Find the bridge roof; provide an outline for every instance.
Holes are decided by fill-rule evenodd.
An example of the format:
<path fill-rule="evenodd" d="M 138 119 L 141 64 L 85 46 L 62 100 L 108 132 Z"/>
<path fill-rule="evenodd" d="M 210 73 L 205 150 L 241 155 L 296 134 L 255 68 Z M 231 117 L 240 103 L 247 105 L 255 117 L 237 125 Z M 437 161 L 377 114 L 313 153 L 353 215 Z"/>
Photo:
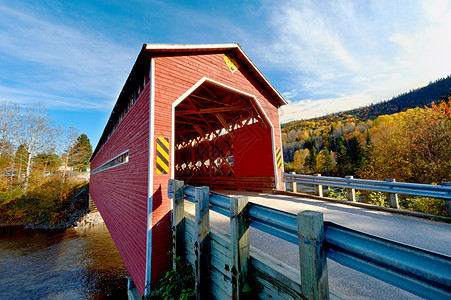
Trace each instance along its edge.
<path fill-rule="evenodd" d="M 263 86 L 270 96 L 279 107 L 288 103 L 283 97 L 274 87 L 246 54 L 238 43 L 229 43 L 225 44 L 143 44 L 142 48 L 127 79 L 117 100 L 99 141 L 90 160 L 92 160 L 108 138 L 108 135 L 113 128 L 121 113 L 121 108 L 125 106 L 130 96 L 138 82 L 142 81 L 143 74 L 149 74 L 150 64 L 150 60 L 154 57 L 169 55 L 200 54 L 221 53 L 226 52 L 233 55 L 240 65 L 244 65 L 257 81 Z"/>

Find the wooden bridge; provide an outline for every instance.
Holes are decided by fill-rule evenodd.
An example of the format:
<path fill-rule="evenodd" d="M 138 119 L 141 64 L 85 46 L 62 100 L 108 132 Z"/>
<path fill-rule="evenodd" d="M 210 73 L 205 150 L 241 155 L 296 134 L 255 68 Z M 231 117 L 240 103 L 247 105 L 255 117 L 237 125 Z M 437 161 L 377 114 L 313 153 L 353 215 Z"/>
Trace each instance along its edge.
<path fill-rule="evenodd" d="M 242 292 L 243 283 L 251 283 L 255 293 L 262 299 L 323 299 L 327 298 L 336 299 L 359 298 L 384 299 L 391 298 L 413 299 L 417 296 L 436 299 L 449 297 L 451 284 L 451 249 L 449 239 L 451 235 L 451 225 L 444 223 L 436 222 L 365 208 L 310 198 L 250 192 L 222 191 L 209 193 L 207 187 L 196 188 L 183 186 L 183 182 L 174 181 L 174 251 L 178 257 L 186 258 L 196 271 L 198 298 L 234 299 L 248 295 Z"/>
<path fill-rule="evenodd" d="M 186 188 L 186 199 L 195 201 L 194 223 L 190 223 L 190 213 L 179 207 L 185 204 L 182 187 L 173 192 L 182 197 L 174 204 L 169 196 L 168 180 L 183 180 L 188 185 L 206 186 L 216 190 L 222 189 L 265 192 L 284 189 L 279 110 L 286 102 L 245 53 L 238 44 L 200 45 L 162 45 L 144 44 L 120 94 L 91 160 L 90 194 L 102 216 L 140 295 L 148 294 L 153 283 L 173 267 L 167 253 L 175 242 L 176 255 L 188 252 L 187 259 L 192 262 L 197 249 L 186 248 L 190 239 L 198 247 L 229 245 L 230 253 L 221 248 L 223 255 L 195 257 L 194 261 L 203 264 L 197 266 L 197 296 L 214 295 L 239 298 L 249 274 L 261 274 L 254 278 L 263 284 L 262 297 L 279 295 L 312 298 L 338 294 L 329 292 L 325 270 L 326 258 L 324 250 L 349 267 L 366 266 L 373 276 L 387 273 L 404 289 L 403 279 L 416 289 L 411 292 L 423 295 L 449 296 L 450 276 L 447 272 L 442 277 L 424 267 L 434 260 L 449 266 L 449 256 L 438 255 L 351 231 L 320 220 L 322 214 L 310 213 L 298 217 L 283 207 L 284 212 L 272 209 L 280 203 L 297 203 L 295 199 L 268 198 L 267 194 L 260 197 L 268 206 L 259 205 L 255 203 L 245 204 L 245 198 L 212 196 L 203 188 Z M 248 226 L 254 224 L 258 230 L 271 234 L 271 238 L 265 238 L 272 246 L 283 245 L 278 239 L 295 245 L 303 258 L 297 262 L 282 259 L 283 264 L 260 251 L 250 248 Z M 370 244 L 391 249 L 403 263 L 397 268 L 391 255 L 383 256 L 384 265 L 380 265 L 368 255 L 358 255 L 357 245 L 345 244 L 338 246 L 336 237 L 338 233 L 358 243 L 363 239 Z M 226 213 L 230 236 L 210 231 L 208 209 L 211 204 L 213 212 Z M 406 253 L 414 254 L 425 259 L 420 265 L 411 265 L 401 257 Z M 206 264 L 215 264 L 223 273 L 202 273 L 209 270 Z M 210 285 L 204 279 L 212 274 L 216 276 L 216 286 Z M 416 275 L 402 273 L 402 268 L 413 269 Z M 277 253 L 286 253 L 291 246 L 283 246 Z M 422 293 L 416 291 L 426 277 Z M 200 239 L 204 235 L 211 237 L 211 243 Z M 316 264 L 312 262 L 312 252 L 317 254 Z M 250 219 L 239 216 L 248 211 Z M 305 238 L 299 244 L 298 236 Z M 252 256 L 256 250 L 261 256 Z M 186 231 L 178 227 L 183 223 Z M 172 239 L 174 226 L 176 239 Z M 250 272 L 246 265 L 255 269 Z"/>

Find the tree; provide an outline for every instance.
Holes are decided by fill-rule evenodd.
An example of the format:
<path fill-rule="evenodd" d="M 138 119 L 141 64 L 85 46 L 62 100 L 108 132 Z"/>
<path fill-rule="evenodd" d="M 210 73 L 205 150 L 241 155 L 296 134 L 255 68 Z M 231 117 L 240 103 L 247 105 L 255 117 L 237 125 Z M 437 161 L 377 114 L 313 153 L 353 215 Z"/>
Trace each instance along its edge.
<path fill-rule="evenodd" d="M 340 136 L 337 142 L 337 166 L 340 176 L 345 176 L 348 171 L 349 159 L 347 151 L 344 140 L 342 136 Z"/>
<path fill-rule="evenodd" d="M 17 128 L 18 124 L 17 120 L 19 113 L 19 108 L 17 104 L 10 102 L 4 101 L 0 103 L 0 158 L 3 154 L 5 149 L 6 148 L 11 145 L 11 139 Z"/>
<path fill-rule="evenodd" d="M 24 108 L 19 115 L 18 122 L 18 126 L 16 130 L 16 135 L 18 143 L 23 147 L 26 152 L 26 163 L 25 178 L 23 186 L 23 193 L 26 194 L 28 189 L 29 179 L 31 173 L 32 159 L 38 152 L 52 147 L 55 143 L 55 138 L 59 130 L 56 127 L 45 109 L 42 105 L 36 105 L 38 106 Z"/>
<path fill-rule="evenodd" d="M 80 169 L 78 170 L 85 170 L 89 166 L 90 160 L 92 153 L 92 147 L 89 139 L 85 134 L 81 134 L 77 139 L 72 147 L 70 151 L 71 155 L 70 160 L 70 164 L 68 165 L 75 167 Z"/>
<path fill-rule="evenodd" d="M 45 171 L 47 167 L 57 167 L 61 165 L 61 160 L 59 156 L 55 153 L 54 154 L 54 149 L 50 149 L 50 150 L 39 153 L 34 157 L 33 158 L 33 162 L 42 165 L 44 170 Z"/>
<path fill-rule="evenodd" d="M 73 160 L 76 158 L 75 154 L 75 150 L 74 146 L 76 142 L 79 135 L 78 129 L 74 127 L 71 127 L 66 130 L 63 133 L 61 141 L 61 146 L 64 152 L 61 156 L 63 170 L 62 168 L 61 181 L 64 184 L 67 169 L 74 164 Z"/>
<path fill-rule="evenodd" d="M 362 166 L 362 162 L 364 158 L 364 154 L 356 135 L 349 142 L 349 156 L 351 168 L 351 174 L 349 175 L 353 175 L 357 172 L 356 171 L 360 170 Z"/>
<path fill-rule="evenodd" d="M 329 176 L 332 171 L 335 164 L 335 162 L 333 161 L 328 149 L 326 148 L 322 150 L 318 153 L 317 160 L 317 169 L 320 173 L 325 174 Z"/>
<path fill-rule="evenodd" d="M 317 172 L 316 165 L 317 151 L 315 147 L 312 147 L 310 151 L 310 153 L 306 158 L 306 164 L 311 172 L 314 173 L 316 173 Z"/>
<path fill-rule="evenodd" d="M 307 167 L 305 164 L 306 157 L 309 156 L 309 150 L 307 149 L 301 149 L 296 151 L 295 150 L 294 159 L 294 169 L 297 173 L 304 174 L 308 172 Z"/>

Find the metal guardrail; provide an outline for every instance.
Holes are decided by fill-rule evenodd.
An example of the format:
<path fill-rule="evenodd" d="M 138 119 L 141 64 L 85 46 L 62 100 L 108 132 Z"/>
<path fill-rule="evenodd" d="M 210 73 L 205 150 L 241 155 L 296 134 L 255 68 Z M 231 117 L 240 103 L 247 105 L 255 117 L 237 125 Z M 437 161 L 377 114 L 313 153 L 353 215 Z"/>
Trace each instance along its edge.
<path fill-rule="evenodd" d="M 324 222 L 325 230 L 325 239 L 324 246 L 327 253 L 327 257 L 341 264 L 374 277 L 405 290 L 422 297 L 437 299 L 451 299 L 451 257 L 360 232 L 329 222 Z M 276 236 L 294 244 L 298 244 L 298 232 L 297 215 L 253 203 L 249 203 L 249 212 L 250 225 L 265 232 Z M 210 205 L 212 210 L 230 217 L 230 197 L 216 193 L 210 193 Z M 194 201 L 194 188 L 189 186 L 185 188 L 186 200 Z M 327 179 L 320 184 L 328 185 Z"/>
<path fill-rule="evenodd" d="M 451 200 L 451 186 L 443 185 L 434 185 L 411 183 L 393 182 L 369 180 L 355 179 L 333 177 L 304 175 L 283 173 L 283 180 L 286 182 L 295 182 L 308 184 L 329 186 L 374 191 L 391 193 L 396 194 L 402 194 L 435 198 Z"/>

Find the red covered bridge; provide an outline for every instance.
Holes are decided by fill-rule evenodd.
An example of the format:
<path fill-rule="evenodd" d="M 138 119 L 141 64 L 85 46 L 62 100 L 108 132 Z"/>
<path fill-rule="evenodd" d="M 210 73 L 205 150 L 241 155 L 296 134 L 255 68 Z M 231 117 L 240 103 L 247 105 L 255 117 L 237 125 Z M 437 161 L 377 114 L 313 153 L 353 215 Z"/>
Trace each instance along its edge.
<path fill-rule="evenodd" d="M 162 276 L 172 266 L 167 253 L 171 248 L 171 201 L 167 197 L 167 183 L 170 178 L 181 179 L 192 185 L 207 185 L 212 188 L 258 190 L 285 189 L 281 180 L 282 167 L 281 140 L 278 108 L 286 102 L 237 44 L 191 45 L 178 45 L 144 44 L 142 49 L 120 94 L 91 160 L 91 175 L 90 194 L 102 215 L 123 260 L 141 295 L 145 293 L 146 285 Z"/>

